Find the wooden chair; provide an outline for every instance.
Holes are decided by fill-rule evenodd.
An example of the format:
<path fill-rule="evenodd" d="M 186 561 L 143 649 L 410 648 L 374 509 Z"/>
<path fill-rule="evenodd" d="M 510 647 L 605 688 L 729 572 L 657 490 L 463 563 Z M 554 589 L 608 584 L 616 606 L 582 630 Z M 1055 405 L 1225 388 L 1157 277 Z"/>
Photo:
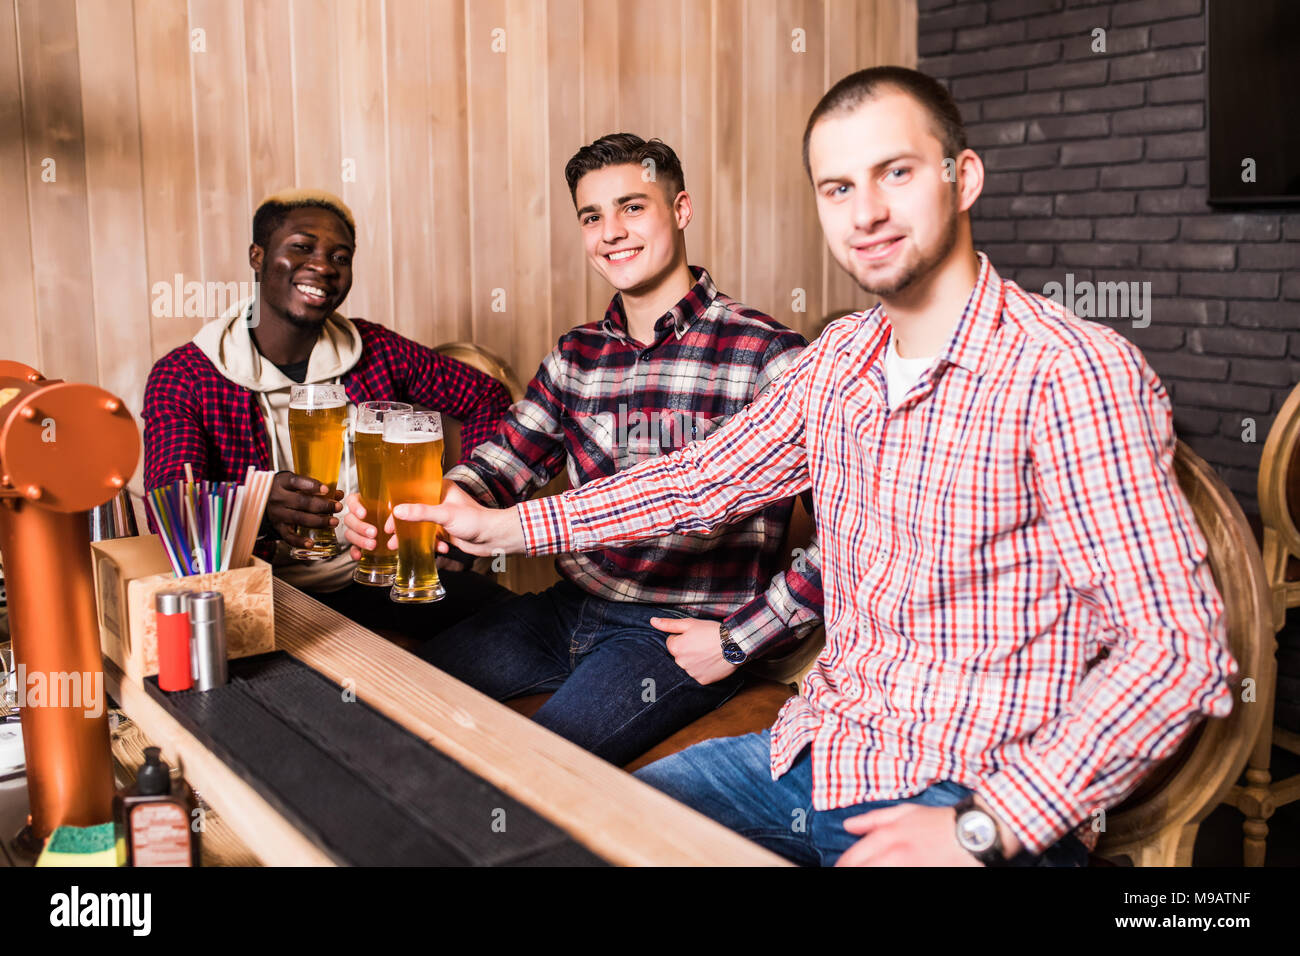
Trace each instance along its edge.
<path fill-rule="evenodd" d="M 1198 825 L 1216 806 L 1240 788 L 1233 787 L 1271 720 L 1274 677 L 1274 646 L 1271 601 L 1263 563 L 1246 518 L 1230 490 L 1203 460 L 1179 441 L 1174 460 L 1175 475 L 1191 506 L 1208 546 L 1208 560 L 1224 603 L 1228 641 L 1241 678 L 1255 681 L 1255 700 L 1243 702 L 1244 693 L 1234 692 L 1234 706 L 1229 716 L 1205 721 L 1188 736 L 1176 753 L 1155 769 L 1121 805 L 1109 811 L 1096 854 L 1104 858 L 1128 857 L 1135 865 L 1190 866 Z M 1262 834 L 1258 852 L 1262 863 Z"/>
<path fill-rule="evenodd" d="M 1284 629 L 1287 608 L 1300 606 L 1300 581 L 1295 572 L 1300 553 L 1300 385 L 1290 394 L 1272 425 L 1263 449 L 1257 488 L 1262 530 L 1263 564 L 1271 599 L 1271 622 L 1274 633 Z M 1300 774 L 1272 782 L 1270 768 L 1273 744 L 1300 756 L 1300 734 L 1275 724 L 1276 678 L 1269 680 L 1266 719 L 1248 763 L 1243 785 L 1232 788 L 1226 800 L 1244 814 L 1244 857 L 1247 866 L 1263 866 L 1265 858 L 1268 820 L 1277 808 L 1300 799 Z"/>
<path fill-rule="evenodd" d="M 458 342 L 438 346 L 433 351 L 462 362 L 490 376 L 502 384 L 508 391 L 512 402 L 519 402 L 525 396 L 525 388 L 509 365 L 499 356 L 487 349 L 472 343 Z M 553 558 L 516 555 L 506 559 L 506 569 L 498 578 L 503 585 L 518 593 L 540 590 L 558 581 Z M 444 416 L 444 438 L 445 462 L 454 463 L 461 458 L 460 423 L 452 418 Z M 562 473 L 537 493 L 542 497 L 560 493 L 568 488 L 567 476 Z M 483 573 L 491 573 L 492 558 L 481 558 L 475 562 L 475 569 Z"/>

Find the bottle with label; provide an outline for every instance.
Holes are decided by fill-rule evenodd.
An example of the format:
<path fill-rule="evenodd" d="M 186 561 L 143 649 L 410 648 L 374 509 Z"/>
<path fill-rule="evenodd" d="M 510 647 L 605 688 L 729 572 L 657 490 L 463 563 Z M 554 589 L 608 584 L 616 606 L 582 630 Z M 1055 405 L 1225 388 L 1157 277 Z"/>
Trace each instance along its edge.
<path fill-rule="evenodd" d="M 154 746 L 145 749 L 145 763 L 140 767 L 133 787 L 115 797 L 115 819 L 126 841 L 129 866 L 199 866 L 200 834 L 193 823 L 197 816 L 197 801 L 190 787 L 183 780 L 171 781 L 169 764 L 161 760 L 161 750 Z"/>

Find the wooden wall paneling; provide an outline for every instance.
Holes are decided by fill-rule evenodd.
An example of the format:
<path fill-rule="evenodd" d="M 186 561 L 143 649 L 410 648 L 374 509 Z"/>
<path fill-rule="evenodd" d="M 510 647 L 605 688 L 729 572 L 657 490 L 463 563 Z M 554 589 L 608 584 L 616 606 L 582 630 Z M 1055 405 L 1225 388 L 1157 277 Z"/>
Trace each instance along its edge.
<path fill-rule="evenodd" d="M 826 0 L 826 56 L 827 66 L 824 92 L 845 76 L 871 64 L 861 55 L 859 37 L 861 33 L 860 25 L 874 16 L 870 0 Z M 822 244 L 822 273 L 825 292 L 821 312 L 810 331 L 816 331 L 817 325 L 828 315 L 841 316 L 865 307 L 872 300 L 838 264 L 831 255 L 823 237 Z"/>
<path fill-rule="evenodd" d="M 201 272 L 200 241 L 190 68 L 190 33 L 186 7 L 164 0 L 135 0 L 134 24 L 148 279 L 151 291 L 151 319 L 153 354 L 155 359 L 189 340 L 202 323 L 202 318 L 185 317 L 182 302 L 171 302 L 172 310 L 152 309 L 153 287 L 157 282 L 172 286 L 178 274 L 183 282 L 199 280 Z"/>
<path fill-rule="evenodd" d="M 554 304 L 581 303 L 581 286 L 565 289 L 565 279 L 573 275 L 572 257 L 564 262 L 564 230 L 576 233 L 576 223 L 562 175 L 563 158 L 559 169 L 553 168 L 552 154 L 564 152 L 563 139 L 573 136 L 580 121 L 579 103 L 560 102 L 552 113 L 550 78 L 561 72 L 572 74 L 557 92 L 579 92 L 580 74 L 550 57 L 553 26 L 560 49 L 576 49 L 581 39 L 576 5 L 539 4 L 529 0 L 505 0 L 505 27 L 509 45 L 505 61 L 508 111 L 510 227 L 514 269 L 504 313 L 494 315 L 494 334 L 510 337 L 489 347 L 505 356 L 525 383 L 554 342 L 553 327 L 574 325 L 572 317 L 555 315 Z M 504 581 L 517 592 L 539 591 L 558 581 L 552 558 L 515 556 L 508 559 Z M 556 494 L 568 485 L 552 483 L 542 494 Z M 551 131 L 557 123 L 556 138 L 561 142 L 551 143 Z M 577 269 L 586 268 L 579 252 Z"/>
<path fill-rule="evenodd" d="M 432 344 L 471 340 L 473 336 L 471 278 L 469 136 L 466 92 L 466 29 L 464 0 L 436 0 L 429 4 L 426 37 L 428 56 L 431 118 L 429 131 L 432 175 L 432 207 L 430 215 L 435 226 L 432 239 L 433 310 L 436 324 Z"/>
<path fill-rule="evenodd" d="M 551 306 L 549 332 L 545 350 L 549 350 L 566 331 L 595 317 L 588 314 L 586 287 L 589 270 L 584 243 L 564 174 L 564 167 L 571 155 L 583 144 L 582 0 L 552 0 L 547 7 L 547 62 L 553 66 L 547 70 L 548 128 L 548 152 L 543 177 L 549 199 L 550 297 Z M 534 367 L 515 369 L 524 382 L 534 373 Z"/>
<path fill-rule="evenodd" d="M 16 9 L 12 3 L 0 3 L 0 207 L 6 211 L 6 228 L 0 232 L 0 286 L 5 292 L 4 339 L 0 357 L 42 369 L 35 298 L 35 287 L 27 188 L 27 168 L 18 49 Z"/>
<path fill-rule="evenodd" d="M 429 90 L 427 5 L 420 0 L 388 0 L 386 14 L 389 139 L 388 178 L 391 197 L 392 237 L 393 312 L 391 320 L 382 320 L 400 333 L 430 346 L 437 344 L 433 284 L 433 183 L 431 169 L 430 136 L 431 107 Z"/>
<path fill-rule="evenodd" d="M 713 270 L 713 167 L 717 150 L 713 135 L 714 3 L 710 0 L 686 0 L 680 6 L 680 50 L 681 143 L 673 145 L 682 159 L 687 191 L 692 199 L 693 219 L 686 232 L 689 262 Z"/>
<path fill-rule="evenodd" d="M 90 259 L 80 75 L 78 62 L 76 12 L 73 0 L 21 0 L 16 4 L 25 138 L 27 146 L 27 188 L 30 207 L 33 269 L 42 372 L 50 377 L 83 382 L 97 382 L 93 306 L 87 265 Z"/>
<path fill-rule="evenodd" d="M 292 119 L 296 186 L 328 190 L 342 197 L 345 190 L 341 175 L 341 131 L 340 77 L 343 57 L 354 55 L 351 47 L 345 52 L 340 46 L 335 0 L 290 0 L 290 50 L 293 94 Z M 350 315 L 352 304 L 349 300 L 344 311 Z"/>
<path fill-rule="evenodd" d="M 777 310 L 779 257 L 777 253 L 776 210 L 777 169 L 773 153 L 778 149 L 776 116 L 778 60 L 783 63 L 789 50 L 788 39 L 778 35 L 776 10 L 772 4 L 746 4 L 744 12 L 744 56 L 746 71 L 741 100 L 744 115 L 742 200 L 744 205 L 743 250 L 744 274 L 738 297 L 747 304 L 770 314 Z M 724 215 L 718 225 L 733 227 L 734 218 Z"/>
<path fill-rule="evenodd" d="M 639 0 L 241 0 L 110 0 L 78 6 L 70 0 L 13 0 L 0 6 L 0 194 L 11 225 L 0 244 L 0 278 L 8 294 L 6 353 L 60 375 L 98 381 L 135 402 L 148 361 L 189 340 L 204 318 L 185 314 L 186 297 L 155 303 L 154 283 L 245 280 L 250 211 L 263 194 L 294 184 L 337 191 L 354 207 L 361 228 L 356 283 L 345 312 L 382 321 L 426 342 L 472 339 L 501 354 L 525 379 L 564 330 L 602 315 L 612 290 L 588 268 L 561 170 L 573 150 L 603 134 L 625 129 L 666 139 L 682 157 L 694 207 L 689 259 L 710 269 L 720 288 L 811 333 L 826 310 L 860 309 L 866 298 L 826 255 L 797 153 L 803 118 L 821 88 L 876 59 L 915 63 L 915 0 L 669 0 L 654 6 Z M 792 288 L 807 288 L 807 314 L 790 312 Z M 57 162 L 57 182 L 42 183 L 40 160 Z M 790 50 L 793 27 L 805 29 L 806 54 Z M 355 182 L 343 182 L 343 157 L 355 164 Z"/>
<path fill-rule="evenodd" d="M 249 193 L 250 203 L 246 215 L 251 239 L 251 216 L 255 205 L 268 195 L 295 185 L 294 86 L 292 53 L 291 5 L 283 0 L 244 0 L 246 83 L 246 106 L 248 119 Z"/>
<path fill-rule="evenodd" d="M 621 121 L 624 129 L 646 139 L 659 138 L 675 150 L 683 165 L 687 181 L 693 169 L 710 160 L 706 146 L 697 157 L 686 151 L 684 142 L 682 38 L 672 26 L 682 23 L 684 11 L 683 0 L 667 0 L 654 4 L 633 0 L 622 0 L 620 6 L 619 53 Z M 698 265 L 694 250 L 688 242 L 688 262 Z M 707 4 L 696 3 L 691 5 L 707 12 Z"/>
<path fill-rule="evenodd" d="M 336 5 L 340 47 L 339 75 L 342 196 L 352 210 L 357 224 L 357 249 L 348 314 L 394 327 L 391 222 L 392 197 L 390 190 L 388 143 L 388 108 L 386 84 L 383 0 L 340 0 Z"/>
<path fill-rule="evenodd" d="M 470 191 L 472 340 L 498 352 L 513 368 L 530 367 L 541 356 L 527 356 L 516 346 L 513 327 L 519 308 L 514 233 L 516 210 L 510 194 L 510 110 L 506 59 L 531 40 L 508 32 L 505 0 L 477 0 L 466 5 L 467 71 Z"/>
<path fill-rule="evenodd" d="M 248 260 L 253 200 L 250 196 L 248 119 L 245 107 L 245 38 L 242 6 L 225 0 L 190 0 L 190 29 L 192 42 L 200 29 L 202 49 L 191 48 L 191 65 L 194 91 L 199 220 L 202 262 L 201 281 L 214 284 L 252 280 Z M 225 305 L 215 295 L 208 297 L 204 321 L 216 319 L 239 299 L 237 295 L 224 296 Z"/>
<path fill-rule="evenodd" d="M 875 0 L 874 23 L 874 33 L 870 38 L 871 44 L 870 53 L 873 65 L 899 65 L 915 67 L 916 29 L 916 0 Z"/>
<path fill-rule="evenodd" d="M 894 51 L 882 51 L 882 55 L 892 56 L 891 62 L 916 69 L 918 57 L 918 11 L 917 0 L 899 0 L 900 7 L 894 41 L 896 46 Z"/>
<path fill-rule="evenodd" d="M 877 59 L 877 48 L 876 39 L 879 29 L 881 15 L 878 8 L 883 5 L 896 3 L 898 0 L 858 0 L 858 15 L 857 19 L 858 35 L 857 39 L 858 49 L 858 69 L 881 65 Z"/>
<path fill-rule="evenodd" d="M 510 164 L 510 199 L 514 253 L 513 295 L 503 315 L 511 332 L 513 351 L 511 363 L 516 368 L 535 365 L 551 346 L 551 294 L 552 282 L 550 230 L 548 119 L 549 109 L 547 84 L 539 79 L 547 74 L 547 19 L 545 6 L 532 0 L 506 0 L 507 33 L 515 41 L 506 59 Z"/>
<path fill-rule="evenodd" d="M 620 45 L 618 38 L 622 28 L 619 4 L 603 0 L 583 0 L 582 25 L 582 60 L 583 134 L 570 153 L 606 134 L 626 131 L 620 112 Z M 583 321 L 594 321 L 602 318 L 614 292 L 607 282 L 588 267 L 585 278 L 587 307 Z"/>
<path fill-rule="evenodd" d="M 140 134 L 131 0 L 105 0 L 77 6 L 77 35 L 96 41 L 78 43 L 85 130 L 91 289 L 93 296 L 98 384 L 123 399 L 140 425 L 143 389 L 152 364 L 149 285 L 146 264 L 143 185 L 141 178 Z M 143 468 L 142 456 L 136 474 Z"/>
<path fill-rule="evenodd" d="M 745 190 L 745 119 L 743 90 L 750 80 L 751 66 L 744 43 L 744 12 L 746 4 L 741 0 L 714 0 L 713 98 L 714 102 L 713 198 L 709 218 L 712 252 L 709 267 L 718 289 L 744 302 L 745 279 L 744 262 L 745 241 L 750 225 Z M 746 303 L 760 309 L 758 303 Z"/>
<path fill-rule="evenodd" d="M 802 165 L 802 124 L 822 94 L 826 52 L 822 0 L 779 0 L 777 14 L 777 71 L 779 80 L 773 114 L 784 119 L 775 133 L 772 145 L 776 176 L 775 199 L 776 233 L 775 246 L 781 283 L 774 291 L 773 317 L 811 338 L 823 312 L 822 251 L 826 244 L 817 218 L 814 195 Z M 796 302 L 796 289 L 802 290 Z"/>
<path fill-rule="evenodd" d="M 681 21 L 681 0 L 661 0 L 657 3 L 647 3 L 642 0 L 619 0 L 619 27 L 618 31 L 620 119 L 623 131 L 632 132 L 646 139 L 658 137 L 681 153 L 681 50 L 678 36 L 671 26 Z"/>

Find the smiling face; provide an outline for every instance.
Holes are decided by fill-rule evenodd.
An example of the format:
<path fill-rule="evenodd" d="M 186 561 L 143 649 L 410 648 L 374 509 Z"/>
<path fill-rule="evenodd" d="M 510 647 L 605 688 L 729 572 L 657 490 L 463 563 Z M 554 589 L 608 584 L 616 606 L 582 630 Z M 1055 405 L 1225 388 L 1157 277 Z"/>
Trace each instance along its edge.
<path fill-rule="evenodd" d="M 265 249 L 255 244 L 250 249 L 250 264 L 258 278 L 262 309 L 297 326 L 318 326 L 343 303 L 351 287 L 354 244 L 346 226 L 335 213 L 321 207 L 305 206 L 290 210 L 281 224 L 272 232 Z"/>
<path fill-rule="evenodd" d="M 921 103 L 907 94 L 890 91 L 864 101 L 851 111 L 827 115 L 814 126 L 809 143 L 809 160 L 819 216 L 832 256 L 866 291 L 888 299 L 904 292 L 952 258 L 961 230 L 961 218 L 977 196 L 979 185 L 970 180 L 959 188 L 945 173 L 944 150 Z M 957 172 L 959 181 L 975 154 L 967 149 L 946 166 Z"/>
<path fill-rule="evenodd" d="M 619 291 L 634 294 L 641 294 L 653 289 L 685 261 L 684 229 L 691 219 L 690 197 L 684 190 L 670 200 L 661 183 L 643 181 L 643 167 L 633 164 L 617 164 L 587 173 L 577 182 L 574 199 L 587 255 L 594 269 Z"/>

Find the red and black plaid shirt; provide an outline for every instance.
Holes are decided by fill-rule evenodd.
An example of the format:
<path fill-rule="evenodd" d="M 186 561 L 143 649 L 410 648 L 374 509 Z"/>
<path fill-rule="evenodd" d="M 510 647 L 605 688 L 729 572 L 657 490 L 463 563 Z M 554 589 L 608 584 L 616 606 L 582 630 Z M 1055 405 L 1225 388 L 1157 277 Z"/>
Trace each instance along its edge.
<path fill-rule="evenodd" d="M 185 477 L 184 464 L 190 463 L 196 478 L 211 480 L 242 480 L 249 466 L 269 471 L 272 461 L 266 424 L 254 392 L 227 380 L 196 344 L 188 343 L 169 352 L 154 365 L 145 388 L 143 407 L 145 459 L 144 487 L 151 489 Z M 462 453 L 466 454 L 492 434 L 511 401 L 505 388 L 489 376 L 458 361 L 443 356 L 374 322 L 352 319 L 362 341 L 362 354 L 357 364 L 340 378 L 352 403 L 382 400 L 417 403 L 462 421 Z"/>
<path fill-rule="evenodd" d="M 719 292 L 705 269 L 691 266 L 695 283 L 685 297 L 656 321 L 654 342 L 646 346 L 629 338 L 621 295 L 615 295 L 603 320 L 571 329 L 542 363 L 525 396 L 502 421 L 498 433 L 447 476 L 483 503 L 505 507 L 525 499 L 566 467 L 572 487 L 609 476 L 705 436 L 750 404 L 795 361 L 806 344 L 802 336 Z M 789 497 L 707 535 L 675 533 L 633 545 L 563 555 L 556 563 L 561 574 L 589 593 L 607 599 L 689 608 L 700 615 L 724 618 L 734 639 L 751 655 L 778 654 L 809 631 L 821 617 L 821 575 L 815 543 L 788 571 L 776 573 L 786 561 L 782 548 L 793 505 Z"/>

